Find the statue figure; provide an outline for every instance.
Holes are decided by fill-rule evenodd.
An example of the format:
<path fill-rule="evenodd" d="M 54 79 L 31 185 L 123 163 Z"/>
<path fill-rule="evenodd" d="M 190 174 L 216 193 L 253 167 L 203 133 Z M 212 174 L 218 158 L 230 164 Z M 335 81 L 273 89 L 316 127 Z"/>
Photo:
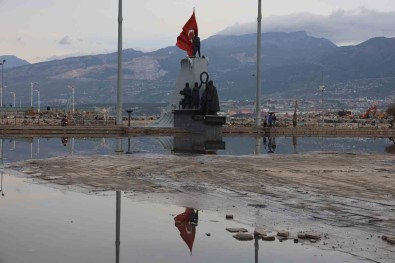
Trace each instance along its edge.
<path fill-rule="evenodd" d="M 181 108 L 184 109 L 189 109 L 191 108 L 192 98 L 192 91 L 190 87 L 189 88 L 189 83 L 186 83 L 184 89 L 180 91 L 180 94 L 184 96 L 182 100 L 180 101 L 179 106 L 183 107 Z"/>
<path fill-rule="evenodd" d="M 200 88 L 198 82 L 195 82 L 194 86 L 192 90 L 192 99 L 191 108 L 194 109 L 199 109 L 200 101 Z"/>
<path fill-rule="evenodd" d="M 195 36 L 194 36 L 192 41 L 193 47 L 193 56 L 196 57 L 196 53 L 198 53 L 200 58 L 200 38 L 198 36 L 198 32 L 196 32 Z"/>
<path fill-rule="evenodd" d="M 220 109 L 219 105 L 219 101 L 216 87 L 213 85 L 213 81 L 210 80 L 206 86 L 206 88 L 203 93 L 202 95 L 201 102 L 201 110 L 203 114 L 210 115 L 216 115 L 217 113 Z"/>

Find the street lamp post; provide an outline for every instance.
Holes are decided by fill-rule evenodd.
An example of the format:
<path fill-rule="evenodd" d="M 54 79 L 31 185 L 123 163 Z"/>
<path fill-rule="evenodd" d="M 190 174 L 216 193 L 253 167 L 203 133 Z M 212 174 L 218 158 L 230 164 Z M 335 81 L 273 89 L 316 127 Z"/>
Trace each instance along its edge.
<path fill-rule="evenodd" d="M 128 127 L 130 127 L 131 123 L 131 113 L 134 111 L 132 109 L 129 109 L 125 111 L 128 113 Z"/>
<path fill-rule="evenodd" d="M 31 107 L 33 107 L 33 94 L 34 86 L 38 84 L 37 82 L 31 82 Z"/>
<path fill-rule="evenodd" d="M 131 113 L 134 111 L 131 109 L 127 109 L 126 111 L 128 114 L 128 126 L 130 129 L 131 123 Z M 130 149 L 130 138 L 128 135 L 128 152 L 127 150 L 126 154 L 132 154 L 132 153 Z"/>
<path fill-rule="evenodd" d="M 122 13 L 122 0 L 119 0 L 118 17 L 118 47 L 117 80 L 117 110 L 116 125 L 122 125 L 123 121 L 122 112 L 122 91 L 123 81 L 122 60 L 122 24 L 123 20 Z M 118 138 L 115 152 L 119 153 L 123 152 L 122 145 L 122 139 Z M 119 262 L 119 257 L 118 260 Z"/>
<path fill-rule="evenodd" d="M 70 89 L 72 89 L 72 113 L 74 113 L 75 98 L 75 89 L 74 91 L 75 87 L 73 86 L 69 86 Z"/>
<path fill-rule="evenodd" d="M 116 124 L 118 125 L 122 125 L 122 92 L 123 80 L 122 61 L 122 51 L 123 53 L 122 46 L 122 24 L 123 20 L 122 13 L 122 0 L 119 0 L 118 21 L 118 60 L 117 81 L 117 113 Z"/>
<path fill-rule="evenodd" d="M 36 111 L 40 112 L 40 91 L 38 90 L 33 90 L 37 92 L 38 98 L 38 110 Z"/>
<path fill-rule="evenodd" d="M 324 119 L 324 105 L 323 96 L 325 89 L 326 91 L 326 87 L 325 85 L 321 85 L 319 89 L 321 92 L 321 105 L 322 111 L 321 115 L 322 121 L 322 125 L 323 127 Z"/>
<path fill-rule="evenodd" d="M 261 126 L 261 72 L 260 68 L 261 62 L 261 22 L 262 18 L 261 7 L 261 0 L 258 0 L 258 8 L 257 29 L 257 53 L 256 74 L 256 122 L 256 126 L 259 127 Z"/>
<path fill-rule="evenodd" d="M 13 96 L 13 107 L 17 107 L 15 106 L 16 100 L 16 96 L 15 92 L 10 92 Z"/>
<path fill-rule="evenodd" d="M 0 97 L 0 103 L 2 108 L 3 106 L 3 93 L 4 77 L 4 65 L 6 61 L 6 60 L 3 59 L 0 63 L 0 64 L 2 67 L 2 76 L 1 85 L 0 94 L 1 92 Z"/>
<path fill-rule="evenodd" d="M 322 74 L 321 85 L 320 84 L 319 89 L 321 92 L 321 109 L 322 107 L 321 118 L 322 118 L 321 123 L 322 127 L 324 124 L 324 104 L 323 95 L 326 89 L 326 87 L 324 83 L 324 73 L 322 70 Z"/>

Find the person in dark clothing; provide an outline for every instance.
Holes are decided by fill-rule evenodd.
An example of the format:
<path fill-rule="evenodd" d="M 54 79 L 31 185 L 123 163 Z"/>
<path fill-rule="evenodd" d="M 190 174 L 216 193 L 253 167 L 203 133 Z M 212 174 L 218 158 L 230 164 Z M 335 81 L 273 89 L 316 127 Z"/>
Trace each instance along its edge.
<path fill-rule="evenodd" d="M 192 43 L 193 47 L 193 56 L 196 57 L 196 53 L 198 53 L 200 58 L 200 37 L 199 39 L 197 32 L 193 39 Z"/>
<path fill-rule="evenodd" d="M 272 127 L 273 125 L 272 113 L 269 113 L 268 119 L 268 123 L 269 127 Z"/>
<path fill-rule="evenodd" d="M 272 127 L 275 127 L 276 125 L 277 118 L 275 114 L 276 113 L 273 113 L 272 120 Z"/>
<path fill-rule="evenodd" d="M 191 108 L 194 109 L 198 109 L 200 104 L 200 88 L 198 83 L 196 81 L 192 90 L 192 99 Z"/>
<path fill-rule="evenodd" d="M 264 117 L 263 127 L 267 127 L 267 116 Z"/>
<path fill-rule="evenodd" d="M 61 141 L 64 146 L 66 146 L 68 142 L 68 137 L 63 137 L 62 136 Z"/>
<path fill-rule="evenodd" d="M 220 109 L 219 105 L 219 101 L 216 87 L 213 85 L 213 81 L 209 81 L 204 92 L 203 92 L 201 100 L 201 109 L 203 114 L 208 115 L 216 115 L 217 113 Z"/>
<path fill-rule="evenodd" d="M 180 106 L 181 104 L 182 109 L 189 109 L 191 108 L 192 96 L 192 91 L 190 87 L 189 88 L 189 83 L 186 83 L 184 89 L 180 91 L 180 94 L 184 96 L 184 97 L 180 102 Z"/>

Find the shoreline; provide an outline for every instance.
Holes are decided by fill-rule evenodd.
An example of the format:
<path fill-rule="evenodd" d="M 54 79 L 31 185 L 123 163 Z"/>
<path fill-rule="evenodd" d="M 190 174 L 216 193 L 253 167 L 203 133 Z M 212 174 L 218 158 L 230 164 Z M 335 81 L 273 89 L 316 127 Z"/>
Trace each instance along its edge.
<path fill-rule="evenodd" d="M 87 137 L 123 137 L 143 135 L 187 135 L 191 133 L 183 129 L 171 127 L 125 126 L 117 126 L 113 125 L 105 126 L 98 125 L 92 126 L 52 126 L 44 125 L 38 126 L 0 125 L 0 137 L 14 136 L 15 137 L 34 137 L 38 136 L 49 137 L 77 136 Z M 293 136 L 298 137 L 308 136 L 319 137 L 361 137 L 384 138 L 395 137 L 395 129 L 380 127 L 362 127 L 358 128 L 350 127 L 323 127 L 319 126 L 293 127 L 259 128 L 255 127 L 235 126 L 223 125 L 222 132 L 224 136 L 241 135 L 280 137 L 289 137 Z"/>

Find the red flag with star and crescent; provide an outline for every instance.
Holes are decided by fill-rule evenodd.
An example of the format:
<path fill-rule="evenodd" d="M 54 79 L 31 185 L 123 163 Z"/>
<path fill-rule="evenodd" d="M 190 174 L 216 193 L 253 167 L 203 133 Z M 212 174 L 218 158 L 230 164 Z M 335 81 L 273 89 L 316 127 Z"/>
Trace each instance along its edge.
<path fill-rule="evenodd" d="M 195 11 L 193 11 L 193 13 L 189 20 L 186 23 L 183 28 L 181 34 L 177 37 L 177 41 L 176 45 L 181 49 L 186 51 L 189 56 L 193 56 L 193 45 L 192 43 L 194 36 L 198 34 L 198 28 L 195 16 Z"/>

